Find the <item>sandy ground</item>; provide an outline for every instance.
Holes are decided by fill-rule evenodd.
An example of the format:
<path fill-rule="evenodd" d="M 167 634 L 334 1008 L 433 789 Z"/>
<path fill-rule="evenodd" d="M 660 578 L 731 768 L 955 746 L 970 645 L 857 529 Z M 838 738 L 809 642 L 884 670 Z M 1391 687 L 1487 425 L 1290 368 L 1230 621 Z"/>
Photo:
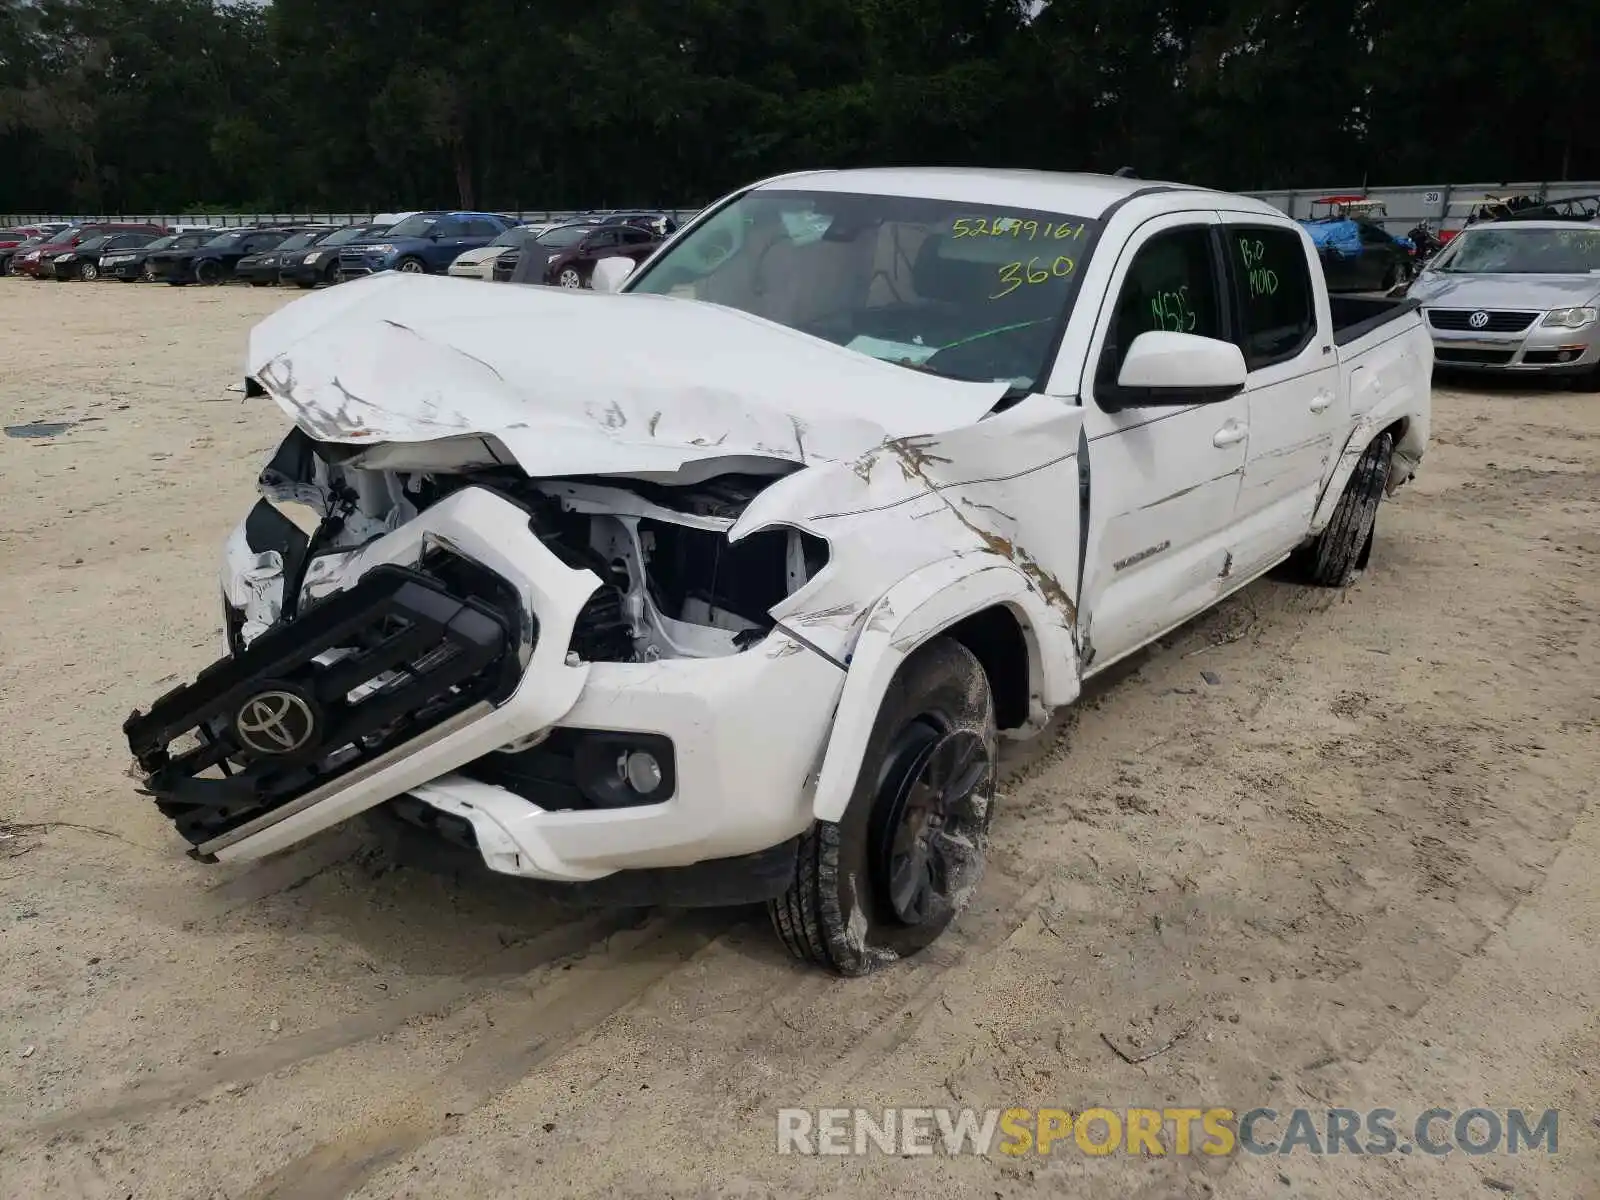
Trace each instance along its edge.
<path fill-rule="evenodd" d="M 221 538 L 250 501 L 253 473 L 285 428 L 274 406 L 233 394 L 249 324 L 294 293 L 0 281 L 0 423 L 78 421 L 56 438 L 0 442 L 0 1197 L 188 1197 L 835 1196 L 1355 1197 L 1600 1196 L 1600 741 L 1597 720 L 1600 397 L 1500 390 L 1436 394 L 1435 440 L 1419 480 L 1383 509 L 1372 570 L 1346 594 L 1265 579 L 1133 664 L 1014 761 L 981 900 L 934 953 L 863 981 L 839 982 L 786 962 L 759 912 L 577 913 L 547 908 L 508 880 L 445 880 L 397 867 L 350 829 L 254 867 L 199 866 L 131 781 L 119 726 L 126 713 L 211 660 L 218 626 L 214 569 Z M 1052 1157 L 804 1158 L 775 1153 L 776 1107 L 834 1105 L 1216 1106 L 1560 1109 L 1559 1154 L 1469 1157 Z"/>

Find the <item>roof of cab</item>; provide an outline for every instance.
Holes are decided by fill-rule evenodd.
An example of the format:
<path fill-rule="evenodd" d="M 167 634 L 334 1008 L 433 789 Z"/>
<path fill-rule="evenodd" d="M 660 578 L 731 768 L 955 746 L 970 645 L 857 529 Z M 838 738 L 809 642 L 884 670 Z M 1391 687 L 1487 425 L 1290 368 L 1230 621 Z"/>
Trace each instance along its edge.
<path fill-rule="evenodd" d="M 1283 215 L 1278 209 L 1252 198 L 1172 182 L 1087 173 L 1064 173 L 1017 169 L 919 167 L 915 168 L 868 168 L 799 172 L 769 179 L 757 185 L 759 189 L 798 190 L 920 196 L 962 203 L 993 204 L 1065 213 L 1092 219 L 1102 217 L 1108 210 L 1138 194 L 1153 191 L 1200 193 L 1227 200 L 1227 207 Z"/>

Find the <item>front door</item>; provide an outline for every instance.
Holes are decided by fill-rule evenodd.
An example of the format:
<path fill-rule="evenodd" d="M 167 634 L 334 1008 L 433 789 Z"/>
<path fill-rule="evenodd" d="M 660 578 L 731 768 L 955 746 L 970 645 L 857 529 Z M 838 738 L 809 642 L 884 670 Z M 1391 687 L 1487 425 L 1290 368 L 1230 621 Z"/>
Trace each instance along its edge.
<path fill-rule="evenodd" d="M 1248 404 L 1242 395 L 1213 403 L 1107 411 L 1098 397 L 1108 397 L 1128 348 L 1139 333 L 1162 329 L 1224 339 L 1230 337 L 1229 315 L 1218 245 L 1219 217 L 1207 211 L 1156 217 L 1139 228 L 1121 251 L 1088 353 L 1093 382 L 1086 386 L 1084 436 L 1087 440 L 1089 515 L 1080 608 L 1087 672 L 1099 670 L 1208 606 L 1218 595 L 1233 552 L 1232 526 L 1250 434 Z"/>
<path fill-rule="evenodd" d="M 1340 387 L 1338 363 L 1326 301 L 1314 286 L 1315 249 L 1299 227 L 1266 223 L 1250 215 L 1224 213 L 1224 238 L 1235 311 L 1235 338 L 1250 370 L 1245 393 L 1250 431 L 1232 574 L 1243 579 L 1260 573 L 1289 553 L 1305 535 L 1320 491 L 1339 449 L 1335 439 L 1349 427 L 1348 398 Z"/>

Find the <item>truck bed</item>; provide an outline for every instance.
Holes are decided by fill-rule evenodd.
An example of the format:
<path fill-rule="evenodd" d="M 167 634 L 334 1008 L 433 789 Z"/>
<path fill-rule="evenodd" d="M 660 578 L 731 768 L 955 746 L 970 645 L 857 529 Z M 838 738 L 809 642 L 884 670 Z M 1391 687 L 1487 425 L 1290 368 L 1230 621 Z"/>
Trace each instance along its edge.
<path fill-rule="evenodd" d="M 1407 298 L 1375 297 L 1330 293 L 1329 297 L 1335 344 L 1343 347 L 1386 324 L 1420 309 L 1420 302 Z"/>

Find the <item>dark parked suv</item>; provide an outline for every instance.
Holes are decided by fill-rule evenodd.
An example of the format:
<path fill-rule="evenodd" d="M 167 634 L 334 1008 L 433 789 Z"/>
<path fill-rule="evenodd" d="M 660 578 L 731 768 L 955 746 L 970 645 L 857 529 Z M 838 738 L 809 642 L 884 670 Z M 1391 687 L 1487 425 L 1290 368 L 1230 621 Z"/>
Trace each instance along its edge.
<path fill-rule="evenodd" d="M 114 278 L 121 282 L 153 281 L 155 277 L 149 263 L 150 256 L 166 251 L 188 251 L 200 246 L 221 232 L 215 229 L 197 229 L 167 235 L 138 248 L 122 247 L 101 255 L 100 268 L 103 277 Z"/>
<path fill-rule="evenodd" d="M 416 214 L 400 221 L 378 239 L 350 245 L 340 251 L 339 269 L 344 279 L 389 270 L 411 273 L 444 273 L 455 258 L 465 251 L 486 245 L 516 223 L 499 214 L 455 211 L 436 211 Z"/>
<path fill-rule="evenodd" d="M 276 228 L 243 228 L 220 232 L 199 246 L 187 249 L 174 248 L 150 255 L 146 261 L 150 276 L 178 287 L 192 283 L 212 285 L 223 283 L 233 275 L 235 267 L 241 259 L 276 247 L 299 229 L 280 227 Z"/>

